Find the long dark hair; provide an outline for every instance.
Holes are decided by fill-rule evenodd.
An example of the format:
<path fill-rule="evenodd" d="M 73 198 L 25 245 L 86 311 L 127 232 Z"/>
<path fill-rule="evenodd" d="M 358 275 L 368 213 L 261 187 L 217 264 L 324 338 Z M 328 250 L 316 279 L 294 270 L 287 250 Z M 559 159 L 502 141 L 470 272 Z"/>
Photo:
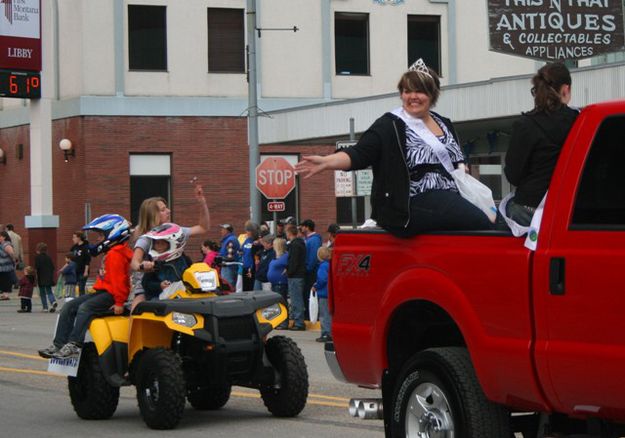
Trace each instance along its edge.
<path fill-rule="evenodd" d="M 560 95 L 560 90 L 563 85 L 571 85 L 572 82 L 570 73 L 567 67 L 561 63 L 549 63 L 539 69 L 537 73 L 532 79 L 533 87 L 531 91 L 534 98 L 535 111 L 553 112 L 559 109 L 563 105 Z"/>
<path fill-rule="evenodd" d="M 0 234 L 1 235 L 3 236 L 5 241 L 10 242 L 11 242 L 11 240 L 10 236 L 7 231 L 1 231 Z"/>

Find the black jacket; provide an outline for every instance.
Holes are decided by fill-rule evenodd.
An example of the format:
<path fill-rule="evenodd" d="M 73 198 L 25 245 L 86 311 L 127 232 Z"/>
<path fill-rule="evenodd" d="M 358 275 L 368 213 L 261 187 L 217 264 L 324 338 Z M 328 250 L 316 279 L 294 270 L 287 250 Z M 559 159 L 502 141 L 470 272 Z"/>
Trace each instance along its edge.
<path fill-rule="evenodd" d="M 261 282 L 267 282 L 269 281 L 267 277 L 269 265 L 271 261 L 275 259 L 275 251 L 271 248 L 267 249 L 263 249 L 260 253 L 260 257 L 258 265 L 256 269 L 256 274 L 255 279 Z"/>
<path fill-rule="evenodd" d="M 74 254 L 75 260 L 77 266 L 76 271 L 78 278 L 83 277 L 84 275 L 85 266 L 89 265 L 91 261 L 91 256 L 90 256 L 88 243 L 84 242 L 81 245 L 75 244 L 71 247 L 71 252 Z"/>
<path fill-rule="evenodd" d="M 563 105 L 559 110 L 553 113 L 548 113 L 540 111 L 525 113 L 514 123 L 509 148 L 506 156 L 504 172 L 509 182 L 516 187 L 515 202 L 530 207 L 537 207 L 546 193 L 562 147 L 571 128 L 579 112 Z"/>
<path fill-rule="evenodd" d="M 55 268 L 52 259 L 48 255 L 44 253 L 36 254 L 35 261 L 35 266 L 37 277 L 37 282 L 38 286 L 54 286 L 55 284 L 54 278 Z"/>
<path fill-rule="evenodd" d="M 364 132 L 357 144 L 350 148 L 342 150 L 350 156 L 351 162 L 351 170 L 360 170 L 372 165 L 373 179 L 371 195 L 372 217 L 381 227 L 406 227 L 410 220 L 410 177 L 405 159 L 406 131 L 406 125 L 400 118 L 390 113 L 386 113 L 375 121 L 368 130 Z M 436 114 L 441 119 L 458 142 L 457 136 L 450 120 Z M 445 174 L 445 168 L 440 164 L 438 169 L 431 169 Z"/>
<path fill-rule="evenodd" d="M 298 237 L 289 242 L 288 248 L 287 278 L 305 278 L 306 274 L 306 248 L 304 240 Z"/>

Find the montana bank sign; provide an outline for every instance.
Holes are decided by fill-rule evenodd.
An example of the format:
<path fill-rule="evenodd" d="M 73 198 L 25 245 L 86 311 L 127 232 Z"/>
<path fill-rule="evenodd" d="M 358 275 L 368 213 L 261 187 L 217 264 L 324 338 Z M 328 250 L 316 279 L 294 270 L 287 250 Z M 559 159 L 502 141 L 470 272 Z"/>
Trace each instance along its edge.
<path fill-rule="evenodd" d="M 530 58 L 548 61 L 576 60 L 613 52 L 625 50 L 625 44 L 623 26 L 623 0 L 488 0 L 490 50 Z"/>
<path fill-rule="evenodd" d="M 41 71 L 41 0 L 0 0 L 0 69 L 9 69 L 33 71 Z"/>

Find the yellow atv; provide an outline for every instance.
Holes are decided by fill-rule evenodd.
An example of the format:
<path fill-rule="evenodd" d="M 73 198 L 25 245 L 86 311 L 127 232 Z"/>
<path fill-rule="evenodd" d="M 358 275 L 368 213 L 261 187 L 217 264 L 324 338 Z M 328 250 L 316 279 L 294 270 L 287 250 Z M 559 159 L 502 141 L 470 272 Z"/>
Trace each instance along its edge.
<path fill-rule="evenodd" d="M 146 424 L 153 429 L 170 429 L 176 427 L 182 417 L 186 398 L 193 407 L 200 410 L 219 409 L 227 403 L 233 385 L 259 389 L 264 404 L 273 415 L 280 417 L 294 417 L 304 409 L 308 394 L 308 374 L 304 358 L 299 348 L 290 338 L 279 336 L 268 338 L 268 334 L 288 317 L 286 308 L 278 294 L 259 291 L 219 295 L 219 279 L 216 271 L 204 263 L 195 263 L 183 273 L 183 285 L 167 300 L 141 302 L 130 316 L 113 316 L 96 318 L 91 322 L 89 330 L 91 341 L 85 342 L 73 377 L 68 377 L 69 393 L 74 410 L 82 419 L 104 419 L 112 416 L 118 404 L 119 387 L 132 384 L 136 386 L 140 412 Z"/>

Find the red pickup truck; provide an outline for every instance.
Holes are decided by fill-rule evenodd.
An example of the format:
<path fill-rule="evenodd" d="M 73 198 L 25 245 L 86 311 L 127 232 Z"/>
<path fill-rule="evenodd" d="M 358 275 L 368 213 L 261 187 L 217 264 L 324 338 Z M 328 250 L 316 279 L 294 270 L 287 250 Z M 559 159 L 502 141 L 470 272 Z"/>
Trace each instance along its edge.
<path fill-rule="evenodd" d="M 546 200 L 536 251 L 526 250 L 523 239 L 501 231 L 431 233 L 401 240 L 379 229 L 338 233 L 333 256 L 329 303 L 333 317 L 332 343 L 326 344 L 325 356 L 336 378 L 365 387 L 381 389 L 386 437 L 509 438 L 515 431 L 527 438 L 553 433 L 615 437 L 624 436 L 625 410 L 625 100 L 591 105 L 582 110 L 563 146 Z"/>

